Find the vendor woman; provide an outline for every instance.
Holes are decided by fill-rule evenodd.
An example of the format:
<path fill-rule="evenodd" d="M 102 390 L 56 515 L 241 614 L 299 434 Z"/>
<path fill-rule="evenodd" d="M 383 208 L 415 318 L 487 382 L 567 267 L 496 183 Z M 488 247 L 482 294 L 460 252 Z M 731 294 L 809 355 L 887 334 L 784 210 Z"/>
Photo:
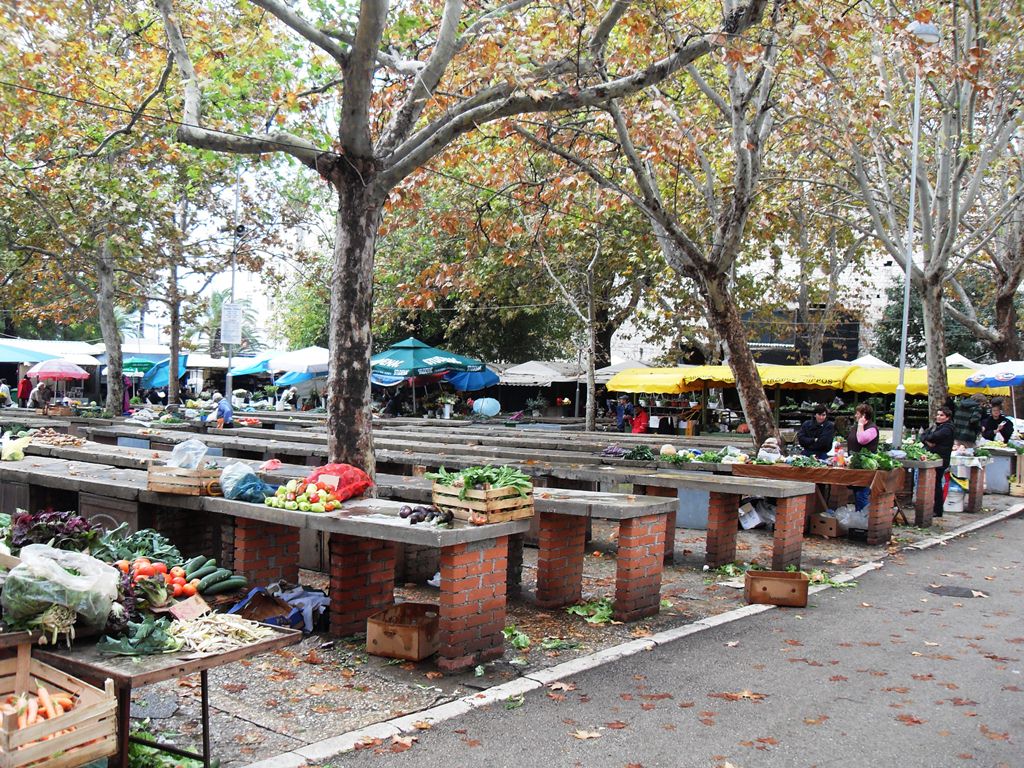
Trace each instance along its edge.
<path fill-rule="evenodd" d="M 872 452 L 876 451 L 879 443 L 879 431 L 877 426 L 873 421 L 873 407 L 866 403 L 861 403 L 855 409 L 855 426 L 850 430 L 847 442 L 849 455 L 851 455 L 862 450 Z M 870 487 L 853 487 L 855 502 L 855 508 L 859 512 L 865 509 L 870 501 Z"/>

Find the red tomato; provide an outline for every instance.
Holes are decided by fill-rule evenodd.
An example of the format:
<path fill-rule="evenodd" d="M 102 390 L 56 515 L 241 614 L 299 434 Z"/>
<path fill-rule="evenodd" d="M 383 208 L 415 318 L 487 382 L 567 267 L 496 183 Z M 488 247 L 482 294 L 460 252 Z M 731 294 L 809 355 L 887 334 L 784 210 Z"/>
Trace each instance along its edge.
<path fill-rule="evenodd" d="M 178 597 L 182 596 L 184 588 L 183 584 L 174 583 L 172 587 L 172 597 Z"/>
<path fill-rule="evenodd" d="M 174 585 L 184 585 L 189 582 L 182 576 L 173 576 L 171 579 L 171 583 Z"/>
<path fill-rule="evenodd" d="M 156 562 L 151 564 L 152 565 L 156 573 L 163 574 L 168 573 L 168 568 L 166 564 L 161 562 Z"/>
<path fill-rule="evenodd" d="M 169 571 L 172 577 L 185 577 L 185 569 L 179 566 L 176 566 L 172 568 Z"/>
<path fill-rule="evenodd" d="M 181 586 L 181 592 L 183 596 L 189 597 L 195 595 L 197 592 L 197 586 L 191 583 Z"/>
<path fill-rule="evenodd" d="M 127 573 L 130 571 L 131 565 L 128 560 L 118 560 L 114 565 L 123 573 Z"/>
<path fill-rule="evenodd" d="M 147 563 L 136 565 L 135 572 L 136 577 L 149 577 L 155 575 L 156 572 L 153 566 Z"/>
<path fill-rule="evenodd" d="M 151 564 L 151 559 L 144 557 L 139 557 L 134 560 L 132 564 L 136 566 L 142 564 Z"/>

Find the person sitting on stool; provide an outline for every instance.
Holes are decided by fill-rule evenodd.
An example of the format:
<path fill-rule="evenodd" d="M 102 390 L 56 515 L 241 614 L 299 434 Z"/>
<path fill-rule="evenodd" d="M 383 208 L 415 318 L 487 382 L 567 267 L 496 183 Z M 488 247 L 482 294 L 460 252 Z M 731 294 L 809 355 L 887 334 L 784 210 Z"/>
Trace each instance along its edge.
<path fill-rule="evenodd" d="M 828 419 L 827 408 L 823 405 L 817 405 L 814 410 L 814 417 L 803 422 L 797 436 L 797 440 L 804 456 L 812 456 L 824 462 L 833 444 L 835 433 L 835 424 Z"/>

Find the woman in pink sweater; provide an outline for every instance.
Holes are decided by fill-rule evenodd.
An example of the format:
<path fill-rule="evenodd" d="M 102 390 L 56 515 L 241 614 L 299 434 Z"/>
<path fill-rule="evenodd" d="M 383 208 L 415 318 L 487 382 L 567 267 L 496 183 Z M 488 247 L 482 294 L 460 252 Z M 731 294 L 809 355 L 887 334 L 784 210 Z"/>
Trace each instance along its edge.
<path fill-rule="evenodd" d="M 879 443 L 879 431 L 877 426 L 873 421 L 873 407 L 866 403 L 860 403 L 855 410 L 855 426 L 850 430 L 847 441 L 848 451 L 851 455 L 861 450 L 876 451 Z M 867 507 L 870 502 L 870 489 L 866 487 L 853 487 L 856 508 L 858 512 Z"/>

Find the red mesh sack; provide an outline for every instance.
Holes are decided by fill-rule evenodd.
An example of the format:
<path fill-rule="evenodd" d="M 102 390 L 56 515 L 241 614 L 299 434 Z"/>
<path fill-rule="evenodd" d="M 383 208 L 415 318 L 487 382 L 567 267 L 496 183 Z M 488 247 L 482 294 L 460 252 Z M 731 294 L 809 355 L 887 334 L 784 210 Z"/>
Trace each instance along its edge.
<path fill-rule="evenodd" d="M 338 499 L 343 501 L 361 495 L 374 485 L 371 479 L 363 470 L 348 464 L 329 464 L 318 468 L 306 478 L 306 483 L 328 482 L 321 477 L 328 477 L 337 478 L 337 488 L 334 494 Z"/>

